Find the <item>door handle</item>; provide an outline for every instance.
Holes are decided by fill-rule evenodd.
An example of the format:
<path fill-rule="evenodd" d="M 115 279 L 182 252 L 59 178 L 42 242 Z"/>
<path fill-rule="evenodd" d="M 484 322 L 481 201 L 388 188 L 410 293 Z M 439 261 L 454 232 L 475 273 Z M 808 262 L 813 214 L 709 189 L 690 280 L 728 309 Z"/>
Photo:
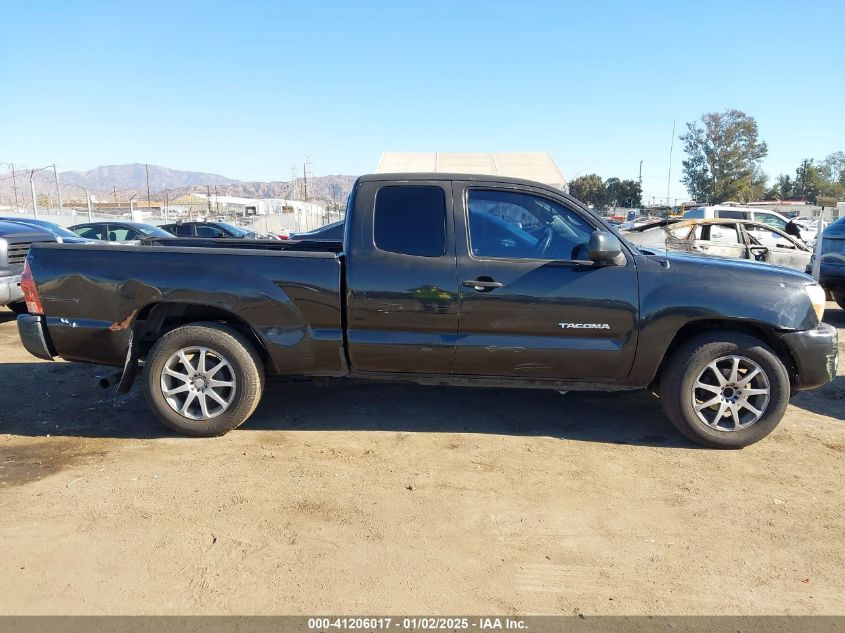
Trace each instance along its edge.
<path fill-rule="evenodd" d="M 480 278 L 473 280 L 467 280 L 463 282 L 464 286 L 472 288 L 479 292 L 488 292 L 501 287 L 504 285 L 500 282 L 495 281 L 489 278 Z"/>

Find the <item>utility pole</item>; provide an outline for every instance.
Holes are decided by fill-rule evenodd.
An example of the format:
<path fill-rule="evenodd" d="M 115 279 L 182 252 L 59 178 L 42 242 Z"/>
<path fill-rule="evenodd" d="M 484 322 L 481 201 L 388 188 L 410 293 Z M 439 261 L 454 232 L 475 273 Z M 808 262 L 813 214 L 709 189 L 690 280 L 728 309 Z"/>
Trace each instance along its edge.
<path fill-rule="evenodd" d="M 134 198 L 138 195 L 135 192 L 129 199 L 130 221 L 134 221 L 134 209 L 133 202 Z"/>
<path fill-rule="evenodd" d="M 38 219 L 38 212 L 36 199 L 35 194 L 35 190 L 33 178 L 34 176 L 35 170 L 33 169 L 30 176 L 30 185 L 31 191 L 33 212 L 34 218 Z"/>
<path fill-rule="evenodd" d="M 91 222 L 92 220 L 92 206 L 90 193 L 86 188 L 85 193 L 86 191 L 86 196 L 88 216 L 88 221 Z"/>
<path fill-rule="evenodd" d="M 12 174 L 13 186 L 15 202 L 15 211 L 17 212 L 19 208 L 18 198 L 17 191 L 16 182 L 15 169 L 14 164 L 11 164 Z"/>
<path fill-rule="evenodd" d="M 211 185 L 207 184 L 207 200 L 208 214 L 210 217 L 211 213 L 211 193 L 210 186 Z"/>
<path fill-rule="evenodd" d="M 219 200 L 218 189 L 218 185 L 215 184 L 215 198 L 216 212 L 219 216 L 220 211 L 219 208 Z"/>
<path fill-rule="evenodd" d="M 807 159 L 804 159 L 802 166 L 801 190 L 802 200 L 806 200 L 806 192 L 805 188 L 807 169 Z"/>
<path fill-rule="evenodd" d="M 308 193 L 307 188 L 308 184 L 307 179 L 306 163 L 304 163 L 303 166 L 303 177 L 304 197 L 304 201 L 306 201 L 307 203 L 308 197 Z"/>
<path fill-rule="evenodd" d="M 164 191 L 164 210 L 163 208 L 165 224 L 168 220 L 169 193 L 168 190 L 165 186 Z"/>
<path fill-rule="evenodd" d="M 117 186 L 113 185 L 113 197 L 115 208 L 117 207 L 117 202 L 116 187 Z"/>
<path fill-rule="evenodd" d="M 147 208 L 149 209 L 151 205 L 150 194 L 149 177 L 148 168 L 148 164 L 145 164 L 146 185 L 147 195 L 147 201 L 148 203 Z"/>
<path fill-rule="evenodd" d="M 60 212 L 63 208 L 60 187 L 55 162 L 53 166 L 55 184 L 56 184 L 58 204 Z"/>
<path fill-rule="evenodd" d="M 640 188 L 642 185 L 642 170 L 643 160 L 640 160 L 639 165 L 639 176 L 638 181 L 639 179 Z"/>

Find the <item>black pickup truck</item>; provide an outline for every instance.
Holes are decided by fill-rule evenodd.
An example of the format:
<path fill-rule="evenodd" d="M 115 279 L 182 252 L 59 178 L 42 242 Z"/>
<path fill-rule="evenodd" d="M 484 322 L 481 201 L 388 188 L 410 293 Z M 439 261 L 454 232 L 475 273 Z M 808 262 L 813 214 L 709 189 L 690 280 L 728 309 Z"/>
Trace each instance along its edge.
<path fill-rule="evenodd" d="M 127 391 L 140 367 L 150 408 L 167 426 L 189 435 L 219 435 L 242 424 L 258 406 L 266 374 L 406 380 L 425 384 L 575 390 L 651 389 L 660 395 L 668 418 L 687 438 L 712 447 L 741 447 L 762 439 L 780 422 L 792 391 L 819 387 L 834 378 L 838 361 L 836 329 L 821 322 L 826 298 L 821 288 L 805 274 L 764 264 L 646 250 L 630 244 L 581 203 L 556 189 L 533 182 L 502 177 L 435 174 L 383 174 L 359 177 L 350 196 L 343 242 L 295 241 L 169 240 L 142 246 L 33 245 L 21 283 L 31 313 L 18 318 L 20 337 L 32 355 L 123 367 L 118 391 Z"/>

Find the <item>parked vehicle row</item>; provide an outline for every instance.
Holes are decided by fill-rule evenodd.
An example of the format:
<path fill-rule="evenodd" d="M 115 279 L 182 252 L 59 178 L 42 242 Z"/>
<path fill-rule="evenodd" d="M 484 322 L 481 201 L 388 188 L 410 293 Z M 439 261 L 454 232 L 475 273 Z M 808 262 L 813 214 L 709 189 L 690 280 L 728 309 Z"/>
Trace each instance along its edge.
<path fill-rule="evenodd" d="M 659 394 L 668 418 L 685 436 L 706 446 L 737 448 L 761 440 L 778 425 L 792 393 L 825 385 L 837 374 L 837 329 L 823 323 L 824 290 L 804 273 L 756 262 L 640 248 L 616 232 L 580 202 L 554 188 L 525 180 L 490 176 L 427 174 L 378 175 L 357 178 L 351 194 L 343 241 L 159 240 L 158 247 L 51 244 L 33 244 L 21 282 L 30 314 L 17 317 L 21 340 L 34 356 L 117 366 L 120 392 L 128 391 L 141 365 L 148 406 L 169 427 L 189 435 L 220 435 L 242 424 L 257 407 L 268 374 L 385 379 L 442 385 L 603 390 L 647 388 Z"/>

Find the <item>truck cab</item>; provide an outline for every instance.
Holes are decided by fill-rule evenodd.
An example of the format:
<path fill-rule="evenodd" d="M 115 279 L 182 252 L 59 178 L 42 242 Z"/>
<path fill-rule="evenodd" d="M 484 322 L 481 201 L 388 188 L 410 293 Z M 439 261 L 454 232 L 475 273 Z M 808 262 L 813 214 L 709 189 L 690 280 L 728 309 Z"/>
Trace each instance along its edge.
<path fill-rule="evenodd" d="M 471 377 L 490 376 L 532 380 L 565 379 L 619 381 L 630 372 L 637 344 L 638 292 L 633 253 L 617 241 L 616 261 L 599 263 L 591 259 L 589 248 L 592 233 L 609 229 L 549 187 L 477 177 L 412 178 L 397 174 L 362 178 L 356 188 L 346 236 L 349 363 L 359 372 L 408 372 Z"/>

